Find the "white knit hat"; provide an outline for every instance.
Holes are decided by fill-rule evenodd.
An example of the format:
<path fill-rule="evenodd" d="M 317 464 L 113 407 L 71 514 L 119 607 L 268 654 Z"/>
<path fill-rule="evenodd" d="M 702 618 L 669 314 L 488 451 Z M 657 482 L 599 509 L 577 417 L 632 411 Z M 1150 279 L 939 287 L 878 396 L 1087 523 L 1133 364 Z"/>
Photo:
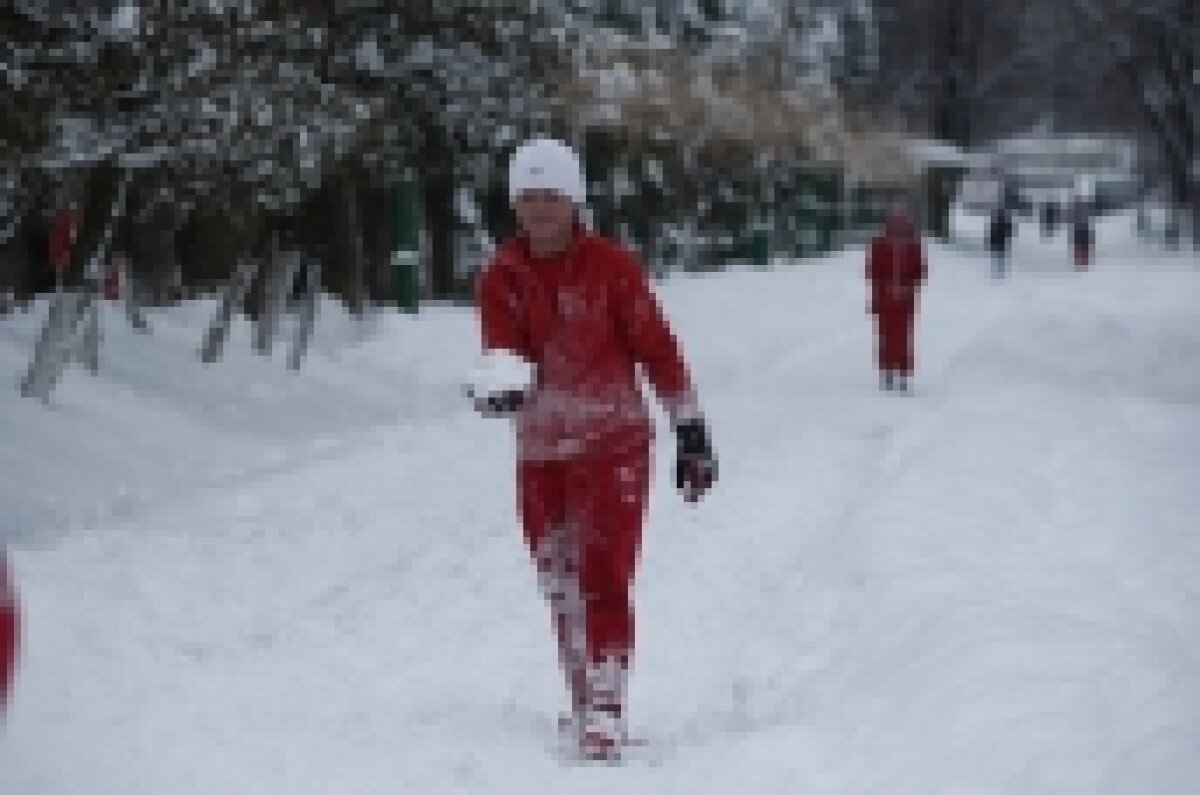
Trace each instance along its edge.
<path fill-rule="evenodd" d="M 583 205 L 586 198 L 583 173 L 578 157 L 570 147 L 559 140 L 547 138 L 534 138 L 521 145 L 514 154 L 510 162 L 509 173 L 509 192 L 510 202 L 514 202 L 523 191 L 531 189 L 547 189 L 554 190 L 568 197 L 577 205 Z"/>

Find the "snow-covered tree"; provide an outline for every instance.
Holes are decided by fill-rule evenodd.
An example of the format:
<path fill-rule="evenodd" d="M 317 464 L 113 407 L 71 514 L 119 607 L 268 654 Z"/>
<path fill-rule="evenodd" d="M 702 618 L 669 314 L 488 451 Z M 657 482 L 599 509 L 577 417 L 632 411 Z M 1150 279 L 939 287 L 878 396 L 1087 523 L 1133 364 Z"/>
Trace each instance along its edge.
<path fill-rule="evenodd" d="M 1042 5 L 1025 0 L 997 4 L 988 0 L 873 0 L 880 55 L 875 76 L 855 94 L 858 102 L 879 112 L 899 114 L 918 133 L 965 148 L 980 144 L 1028 123 L 1030 114 L 1020 98 L 1028 92 L 1030 76 L 1050 70 L 1071 32 L 1063 28 L 1050 29 L 1029 25 L 1029 19 Z"/>
<path fill-rule="evenodd" d="M 286 3 L 255 0 L 131 0 L 83 5 L 59 0 L 22 0 L 5 9 L 3 77 L 14 91 L 6 92 L 3 159 L 7 170 L 23 176 L 81 174 L 81 194 L 112 192 L 115 172 L 134 176 L 133 215 L 161 225 L 205 215 L 223 218 L 230 249 L 242 249 L 261 236 L 266 216 L 287 213 L 324 191 L 340 194 L 337 179 L 381 185 L 404 173 L 422 185 L 430 234 L 433 290 L 450 291 L 453 258 L 450 214 L 455 173 L 470 173 L 472 162 L 523 130 L 549 121 L 540 85 L 554 79 L 558 41 L 526 3 L 444 0 L 403 3 L 319 0 Z M 98 196 L 80 200 L 101 208 L 107 201 Z M 98 218 L 87 212 L 84 224 L 92 231 Z"/>
<path fill-rule="evenodd" d="M 1194 237 L 1200 241 L 1200 8 L 1191 0 L 1070 0 L 1076 21 L 1092 45 L 1088 51 L 1096 89 L 1113 104 L 1101 109 L 1109 119 L 1119 120 L 1128 110 L 1134 111 L 1137 127 L 1147 135 L 1171 191 L 1171 199 L 1178 207 L 1190 209 Z"/>
<path fill-rule="evenodd" d="M 867 0 L 691 0 L 650 2 L 559 0 L 292 0 L 109 0 L 88 4 L 59 0 L 16 0 L 0 11 L 5 115 L 1 121 L 5 183 L 28 204 L 55 205 L 71 195 L 85 206 L 81 258 L 96 239 L 117 185 L 131 181 L 128 217 L 121 224 L 122 245 L 147 248 L 136 261 L 167 262 L 178 249 L 189 280 L 216 281 L 249 249 L 265 256 L 267 237 L 287 232 L 317 245 L 329 238 L 327 282 L 359 303 L 365 284 L 387 265 L 387 188 L 401 178 L 415 180 L 420 188 L 429 289 L 441 296 L 465 286 L 455 267 L 456 228 L 473 212 L 470 193 L 495 195 L 505 156 L 520 138 L 537 131 L 575 136 L 580 145 L 590 125 L 645 144 L 637 153 L 645 185 L 694 183 L 682 197 L 752 189 L 764 197 L 776 162 L 843 157 L 839 82 L 862 71 L 874 51 Z M 643 60 L 627 119 L 595 117 L 622 104 L 601 96 L 620 82 L 622 52 Z M 653 99 L 652 81 L 660 79 L 682 106 L 680 115 Z M 576 88 L 596 76 L 583 108 Z M 28 217 L 28 211 L 8 202 L 10 217 Z M 671 203 L 658 202 L 653 211 L 670 218 Z"/>

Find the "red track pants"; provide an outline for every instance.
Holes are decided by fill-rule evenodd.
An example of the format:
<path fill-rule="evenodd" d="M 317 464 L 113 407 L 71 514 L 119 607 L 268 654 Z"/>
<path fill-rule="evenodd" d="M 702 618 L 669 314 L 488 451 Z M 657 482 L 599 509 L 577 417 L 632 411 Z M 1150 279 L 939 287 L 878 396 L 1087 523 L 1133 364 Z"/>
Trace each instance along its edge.
<path fill-rule="evenodd" d="M 640 546 L 641 530 L 649 492 L 649 444 L 642 444 L 630 451 L 607 456 L 551 461 L 526 461 L 518 464 L 518 497 L 525 538 L 537 569 L 543 593 L 550 603 L 563 666 L 575 702 L 584 698 L 583 672 L 587 665 L 615 659 L 627 667 L 634 646 L 634 621 L 631 589 Z"/>
<path fill-rule="evenodd" d="M 915 307 L 904 305 L 882 306 L 877 313 L 876 336 L 878 366 L 881 372 L 903 375 L 911 375 L 914 368 L 913 339 L 913 329 L 915 317 Z"/>
<path fill-rule="evenodd" d="M 1084 245 L 1076 245 L 1074 248 L 1074 260 L 1076 270 L 1085 270 L 1089 267 L 1091 256 L 1091 251 L 1090 246 Z"/>

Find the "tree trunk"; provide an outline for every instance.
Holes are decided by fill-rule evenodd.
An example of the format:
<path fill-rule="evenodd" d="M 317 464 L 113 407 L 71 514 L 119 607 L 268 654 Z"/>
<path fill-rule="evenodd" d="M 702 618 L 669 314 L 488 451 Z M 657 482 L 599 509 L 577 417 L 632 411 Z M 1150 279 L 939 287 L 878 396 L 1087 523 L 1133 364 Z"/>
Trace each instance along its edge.
<path fill-rule="evenodd" d="M 387 302 L 391 293 L 390 271 L 391 259 L 391 223 L 392 195 L 386 187 L 371 185 L 364 190 L 363 219 L 363 231 L 367 273 L 367 289 L 369 300 L 377 306 Z"/>
<path fill-rule="evenodd" d="M 455 257 L 455 221 L 453 172 L 447 158 L 443 168 L 433 167 L 422 176 L 422 205 L 429 243 L 428 259 L 429 293 L 432 298 L 443 299 L 454 297 L 458 289 L 454 265 Z"/>
<path fill-rule="evenodd" d="M 119 172 L 112 164 L 102 163 L 94 168 L 88 176 L 82 211 L 79 220 L 78 238 L 71 250 L 70 263 L 64 281 L 68 283 L 77 283 L 83 279 L 86 266 L 100 245 L 111 218 L 112 207 L 119 185 Z"/>
<path fill-rule="evenodd" d="M 1190 227 L 1191 241 L 1194 247 L 1200 247 L 1200 195 L 1186 163 L 1172 163 L 1170 178 L 1173 208 L 1173 223 L 1178 229 L 1177 239 L 1184 232 L 1185 220 Z"/>

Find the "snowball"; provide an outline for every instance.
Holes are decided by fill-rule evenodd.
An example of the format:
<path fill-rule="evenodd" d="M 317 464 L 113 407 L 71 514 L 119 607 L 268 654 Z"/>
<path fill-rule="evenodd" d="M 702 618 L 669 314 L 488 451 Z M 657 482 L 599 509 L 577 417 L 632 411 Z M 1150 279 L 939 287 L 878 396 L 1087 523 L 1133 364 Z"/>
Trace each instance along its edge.
<path fill-rule="evenodd" d="M 534 365 L 511 351 L 501 350 L 493 350 L 483 353 L 472 370 L 469 383 L 472 394 L 479 397 L 493 395 L 508 391 L 519 391 L 529 389 L 534 383 Z"/>

